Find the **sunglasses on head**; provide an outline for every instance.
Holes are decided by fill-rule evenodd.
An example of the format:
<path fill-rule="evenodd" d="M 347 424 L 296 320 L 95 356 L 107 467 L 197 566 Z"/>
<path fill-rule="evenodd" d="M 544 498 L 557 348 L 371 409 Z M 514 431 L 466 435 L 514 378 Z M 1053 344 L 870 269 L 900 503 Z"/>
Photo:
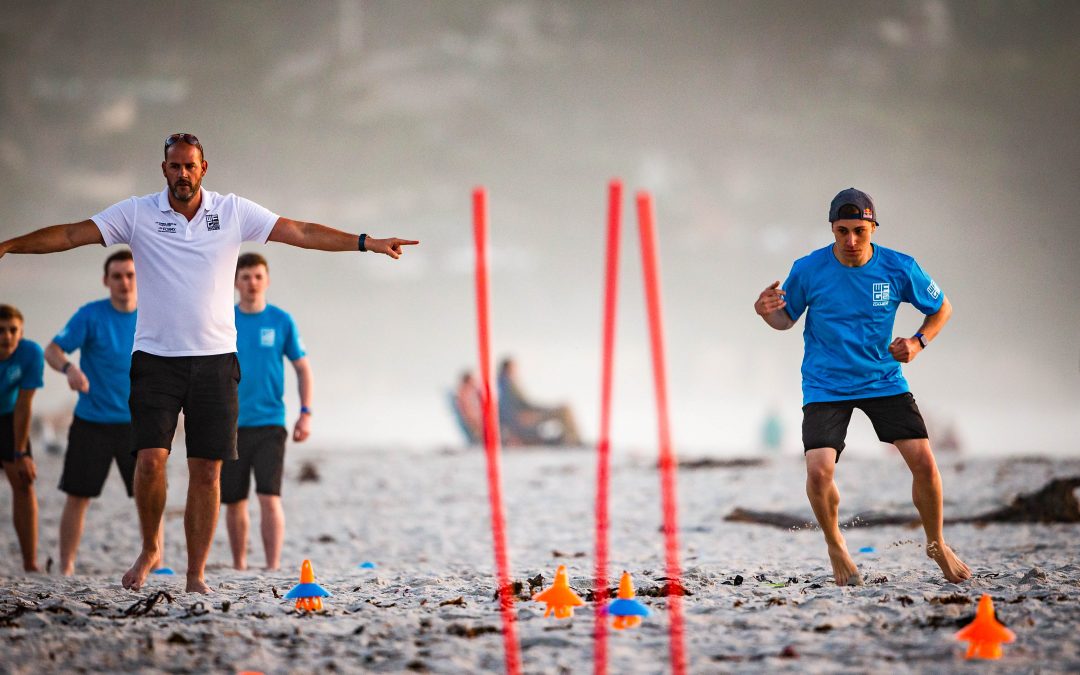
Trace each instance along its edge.
<path fill-rule="evenodd" d="M 191 145 L 201 148 L 201 144 L 198 138 L 192 134 L 188 133 L 174 133 L 166 138 L 164 146 L 166 149 L 178 142 L 182 141 Z"/>

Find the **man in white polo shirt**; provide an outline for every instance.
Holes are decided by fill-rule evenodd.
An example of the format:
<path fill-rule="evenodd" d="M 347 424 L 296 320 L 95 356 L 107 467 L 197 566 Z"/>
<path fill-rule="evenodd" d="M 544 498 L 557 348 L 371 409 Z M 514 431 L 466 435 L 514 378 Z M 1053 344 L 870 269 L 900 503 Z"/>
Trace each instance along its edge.
<path fill-rule="evenodd" d="M 203 577 L 219 510 L 221 461 L 236 459 L 238 366 L 233 304 L 233 277 L 242 241 L 274 241 L 304 248 L 331 251 L 374 251 L 399 259 L 405 247 L 419 241 L 358 236 L 318 224 L 284 218 L 242 197 L 203 190 L 201 183 L 208 167 L 200 141 L 193 134 L 177 133 L 166 138 L 161 168 L 168 185 L 162 192 L 123 200 L 86 221 L 47 227 L 0 244 L 0 257 L 8 253 L 51 253 L 91 244 L 130 244 L 141 291 L 131 368 L 130 404 L 137 455 L 134 490 L 142 537 L 142 551 L 122 579 L 124 587 L 139 590 L 158 555 L 157 535 L 166 497 L 166 465 L 180 410 L 185 414 L 189 477 L 185 523 L 188 551 L 187 592 L 211 593 Z"/>

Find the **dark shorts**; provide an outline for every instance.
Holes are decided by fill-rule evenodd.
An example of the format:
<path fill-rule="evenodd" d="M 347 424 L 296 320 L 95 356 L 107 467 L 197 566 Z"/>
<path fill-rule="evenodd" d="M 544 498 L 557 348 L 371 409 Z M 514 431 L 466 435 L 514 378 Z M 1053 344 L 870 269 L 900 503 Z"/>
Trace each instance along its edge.
<path fill-rule="evenodd" d="M 234 461 L 225 461 L 222 466 L 221 477 L 221 502 L 227 504 L 235 503 L 247 499 L 250 489 L 251 476 L 254 471 L 256 490 L 256 494 L 280 496 L 282 482 L 287 430 L 280 426 L 262 426 L 260 427 L 242 427 L 238 429 L 238 458 Z"/>
<path fill-rule="evenodd" d="M 63 469 L 58 488 L 67 494 L 78 497 L 95 498 L 100 495 L 113 460 L 115 460 L 129 497 L 133 496 L 134 463 L 132 424 L 106 424 L 87 421 L 75 416 L 69 430 L 68 443 Z"/>
<path fill-rule="evenodd" d="M 131 381 L 130 406 L 134 431 L 136 451 L 148 448 L 166 448 L 170 451 L 180 411 L 184 411 L 187 452 L 189 458 L 216 459 L 235 459 L 238 410 L 237 390 L 240 377 L 240 367 L 235 353 L 205 356 L 162 357 L 135 350 L 132 356 L 130 375 Z"/>
<path fill-rule="evenodd" d="M 924 439 L 928 437 L 925 424 L 914 398 L 910 392 L 896 395 L 840 401 L 813 403 L 804 406 L 802 432 L 804 452 L 817 448 L 832 448 L 836 450 L 838 462 L 845 445 L 846 434 L 853 410 L 859 407 L 869 418 L 880 441 L 888 443 L 906 439 Z"/>
<path fill-rule="evenodd" d="M 15 450 L 14 413 L 8 413 L 10 414 L 0 415 L 0 463 L 8 463 L 16 461 L 14 456 Z M 31 449 L 29 439 L 27 440 L 27 454 L 31 454 Z"/>

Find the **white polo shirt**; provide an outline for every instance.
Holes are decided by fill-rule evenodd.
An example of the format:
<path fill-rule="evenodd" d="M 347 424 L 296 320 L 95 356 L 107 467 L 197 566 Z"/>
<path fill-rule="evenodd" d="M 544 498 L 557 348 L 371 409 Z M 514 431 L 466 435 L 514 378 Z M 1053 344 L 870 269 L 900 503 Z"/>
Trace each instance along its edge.
<path fill-rule="evenodd" d="M 203 189 L 201 207 L 190 222 L 170 207 L 167 190 L 140 197 L 132 197 L 110 207 L 91 218 L 101 232 L 106 246 L 124 243 L 131 246 L 136 270 L 139 309 L 133 350 L 162 356 L 197 356 L 236 352 L 236 333 L 234 321 L 234 279 L 241 242 L 267 240 L 279 216 L 251 201 L 233 194 L 223 195 Z"/>

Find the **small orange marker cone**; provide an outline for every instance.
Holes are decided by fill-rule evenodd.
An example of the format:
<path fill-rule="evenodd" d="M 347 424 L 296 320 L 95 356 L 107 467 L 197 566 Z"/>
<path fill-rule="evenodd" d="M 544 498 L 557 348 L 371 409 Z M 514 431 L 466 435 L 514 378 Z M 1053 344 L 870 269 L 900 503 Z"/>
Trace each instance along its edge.
<path fill-rule="evenodd" d="M 573 607 L 584 605 L 584 600 L 577 595 L 569 586 L 568 574 L 565 565 L 560 565 L 557 569 L 553 585 L 533 596 L 534 601 L 547 603 L 547 607 L 544 616 L 547 617 L 553 613 L 557 619 L 569 618 L 573 616 Z"/>
<path fill-rule="evenodd" d="M 983 594 L 978 603 L 975 620 L 963 628 L 954 635 L 956 639 L 969 642 L 969 646 L 965 656 L 966 659 L 1000 659 L 1002 655 L 1002 643 L 1015 641 L 1015 634 L 996 620 L 994 612 L 993 602 L 990 594 Z"/>
<path fill-rule="evenodd" d="M 608 614 L 614 617 L 612 627 L 617 630 L 636 627 L 641 624 L 642 616 L 648 616 L 649 612 L 648 608 L 635 599 L 635 593 L 631 576 L 629 572 L 623 572 L 620 581 L 617 599 L 611 602 L 608 608 Z"/>
<path fill-rule="evenodd" d="M 316 583 L 310 560 L 304 560 L 301 569 L 300 583 L 292 588 L 286 595 L 285 599 L 296 599 L 296 609 L 311 611 L 322 611 L 321 597 L 329 597 L 331 594 Z"/>

